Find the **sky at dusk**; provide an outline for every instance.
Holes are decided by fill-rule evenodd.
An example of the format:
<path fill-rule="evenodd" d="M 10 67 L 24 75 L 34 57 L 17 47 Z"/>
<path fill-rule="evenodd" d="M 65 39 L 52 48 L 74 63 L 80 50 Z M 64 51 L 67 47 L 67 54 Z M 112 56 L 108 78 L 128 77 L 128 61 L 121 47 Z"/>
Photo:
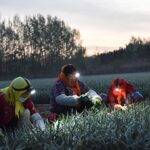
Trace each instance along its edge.
<path fill-rule="evenodd" d="M 97 52 L 102 52 L 116 49 L 120 47 L 124 47 L 129 41 L 132 36 L 144 38 L 149 39 L 150 37 L 150 0 L 91 0 L 32 0 L 0 0 L 0 20 L 7 19 L 11 19 L 16 13 L 22 18 L 27 15 L 35 15 L 40 13 L 45 16 L 49 15 L 58 17 L 66 22 L 66 24 L 80 31 L 81 37 L 83 44 L 87 49 L 87 55 L 91 55 Z"/>

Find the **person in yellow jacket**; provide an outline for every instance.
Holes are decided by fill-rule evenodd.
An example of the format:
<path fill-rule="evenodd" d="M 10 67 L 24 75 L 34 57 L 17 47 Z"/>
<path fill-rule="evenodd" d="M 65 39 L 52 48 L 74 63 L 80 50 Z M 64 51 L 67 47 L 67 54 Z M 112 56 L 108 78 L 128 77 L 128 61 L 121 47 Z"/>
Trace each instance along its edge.
<path fill-rule="evenodd" d="M 24 121 L 31 121 L 34 125 L 42 130 L 45 130 L 45 125 L 43 120 L 39 113 L 37 111 L 32 100 L 32 96 L 35 92 L 35 91 L 31 85 L 30 81 L 28 79 L 21 77 L 17 77 L 11 82 L 9 86 L 3 89 L 0 89 L 0 128 L 12 128 L 17 127 L 18 122 L 23 118 L 28 118 L 31 120 L 25 119 L 24 119 L 23 123 L 30 123 Z"/>

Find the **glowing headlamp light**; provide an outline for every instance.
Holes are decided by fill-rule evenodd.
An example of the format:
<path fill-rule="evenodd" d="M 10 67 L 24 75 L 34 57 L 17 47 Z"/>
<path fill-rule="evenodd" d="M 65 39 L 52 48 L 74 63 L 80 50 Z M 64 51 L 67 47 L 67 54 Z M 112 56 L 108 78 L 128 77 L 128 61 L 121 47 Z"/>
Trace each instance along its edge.
<path fill-rule="evenodd" d="M 78 71 L 75 75 L 76 78 L 79 78 L 80 77 L 80 73 Z"/>
<path fill-rule="evenodd" d="M 33 95 L 36 93 L 35 89 L 31 90 L 30 94 Z"/>
<path fill-rule="evenodd" d="M 115 91 L 120 92 L 120 89 L 119 88 L 115 88 Z"/>

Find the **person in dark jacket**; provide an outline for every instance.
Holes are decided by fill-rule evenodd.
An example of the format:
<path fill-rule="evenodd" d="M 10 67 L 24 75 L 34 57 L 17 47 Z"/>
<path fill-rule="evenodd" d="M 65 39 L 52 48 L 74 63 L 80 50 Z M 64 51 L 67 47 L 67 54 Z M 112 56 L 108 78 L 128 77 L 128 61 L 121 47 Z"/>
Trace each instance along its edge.
<path fill-rule="evenodd" d="M 56 82 L 52 89 L 51 94 L 52 94 L 52 98 L 50 103 L 51 109 L 52 114 L 51 114 L 50 118 L 56 120 L 54 119 L 56 115 L 57 114 L 65 114 L 75 112 L 82 112 L 85 108 L 90 107 L 92 106 L 88 100 L 86 102 L 83 100 L 85 95 L 85 97 L 87 97 L 92 100 L 92 103 L 101 102 L 102 99 L 100 95 L 99 95 L 88 87 L 82 82 L 78 79 L 79 74 L 77 71 L 77 70 L 74 65 L 70 64 L 63 66 Z M 54 114 L 54 118 L 53 117 Z"/>

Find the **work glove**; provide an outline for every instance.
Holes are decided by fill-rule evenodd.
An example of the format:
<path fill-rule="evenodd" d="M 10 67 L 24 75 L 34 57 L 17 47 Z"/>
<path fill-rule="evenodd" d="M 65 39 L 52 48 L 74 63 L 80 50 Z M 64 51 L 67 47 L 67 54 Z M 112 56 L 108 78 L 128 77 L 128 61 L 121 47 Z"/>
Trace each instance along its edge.
<path fill-rule="evenodd" d="M 89 90 L 87 93 L 88 98 L 90 99 L 94 106 L 95 105 L 100 105 L 102 101 L 102 98 L 93 90 Z"/>
<path fill-rule="evenodd" d="M 91 90 L 88 91 L 88 92 L 80 96 L 79 99 L 80 103 L 81 103 L 88 107 L 97 106 L 99 106 L 101 103 L 102 99 L 95 91 Z"/>
<path fill-rule="evenodd" d="M 89 96 L 88 98 L 87 93 L 84 94 L 83 94 L 78 98 L 79 104 L 80 104 L 86 107 L 87 108 L 89 108 L 93 106 L 93 104 L 91 100 L 90 98 L 89 100 Z"/>
<path fill-rule="evenodd" d="M 82 95 L 78 97 L 78 100 L 81 102 L 85 102 L 85 103 L 89 101 L 90 100 L 86 94 L 82 94 Z"/>
<path fill-rule="evenodd" d="M 45 131 L 46 127 L 45 128 L 45 124 L 40 114 L 38 113 L 34 113 L 31 117 L 31 121 L 32 121 L 34 125 L 42 131 Z"/>

